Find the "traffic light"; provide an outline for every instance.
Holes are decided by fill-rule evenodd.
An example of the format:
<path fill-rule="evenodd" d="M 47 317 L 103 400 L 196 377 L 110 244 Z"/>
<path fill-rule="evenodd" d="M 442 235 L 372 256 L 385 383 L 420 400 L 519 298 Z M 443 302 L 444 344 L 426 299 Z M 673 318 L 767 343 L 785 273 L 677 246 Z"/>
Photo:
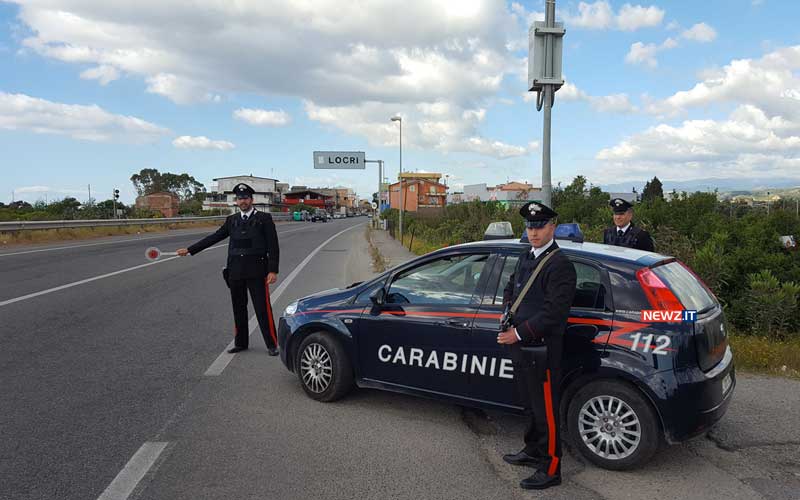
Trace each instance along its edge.
<path fill-rule="evenodd" d="M 119 198 L 119 191 L 118 189 L 114 189 L 113 194 L 115 200 L 118 200 Z"/>

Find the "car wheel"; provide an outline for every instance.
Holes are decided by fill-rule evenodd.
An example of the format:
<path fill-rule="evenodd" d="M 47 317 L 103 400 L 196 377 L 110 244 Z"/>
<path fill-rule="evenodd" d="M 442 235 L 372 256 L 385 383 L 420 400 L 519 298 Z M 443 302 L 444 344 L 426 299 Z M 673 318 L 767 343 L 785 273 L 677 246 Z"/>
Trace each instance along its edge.
<path fill-rule="evenodd" d="M 574 447 L 578 449 L 584 457 L 599 467 L 614 470 L 625 470 L 638 467 L 649 461 L 661 443 L 661 436 L 659 424 L 656 414 L 641 392 L 621 382 L 610 380 L 599 380 L 579 389 L 570 402 L 568 413 L 568 426 L 570 438 Z"/>
<path fill-rule="evenodd" d="M 297 356 L 297 373 L 303 388 L 309 397 L 318 401 L 329 402 L 335 401 L 343 397 L 353 388 L 353 370 L 347 354 L 341 344 L 329 335 L 318 331 L 306 337 L 300 345 Z"/>

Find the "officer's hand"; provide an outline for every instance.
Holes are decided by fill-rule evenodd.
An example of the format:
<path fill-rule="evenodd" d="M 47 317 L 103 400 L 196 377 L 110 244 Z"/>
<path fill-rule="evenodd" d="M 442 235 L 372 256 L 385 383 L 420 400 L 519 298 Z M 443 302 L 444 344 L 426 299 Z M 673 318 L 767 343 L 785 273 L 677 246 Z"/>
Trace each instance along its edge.
<path fill-rule="evenodd" d="M 270 272 L 267 276 L 267 283 L 270 285 L 276 283 L 277 279 L 277 273 Z"/>
<path fill-rule="evenodd" d="M 500 344 L 513 344 L 519 342 L 519 340 L 513 328 L 500 333 L 497 338 L 497 342 Z"/>
<path fill-rule="evenodd" d="M 185 256 L 189 254 L 189 253 L 188 249 L 184 248 L 181 248 L 176 251 L 176 252 L 178 256 Z"/>

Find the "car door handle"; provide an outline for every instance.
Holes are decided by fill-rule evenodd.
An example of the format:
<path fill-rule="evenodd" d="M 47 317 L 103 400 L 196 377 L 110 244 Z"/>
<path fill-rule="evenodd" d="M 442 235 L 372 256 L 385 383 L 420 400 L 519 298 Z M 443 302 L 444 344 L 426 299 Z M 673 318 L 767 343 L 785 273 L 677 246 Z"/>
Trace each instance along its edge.
<path fill-rule="evenodd" d="M 462 328 L 467 328 L 470 326 L 470 322 L 462 318 L 450 318 L 443 323 L 448 326 L 452 326 Z"/>

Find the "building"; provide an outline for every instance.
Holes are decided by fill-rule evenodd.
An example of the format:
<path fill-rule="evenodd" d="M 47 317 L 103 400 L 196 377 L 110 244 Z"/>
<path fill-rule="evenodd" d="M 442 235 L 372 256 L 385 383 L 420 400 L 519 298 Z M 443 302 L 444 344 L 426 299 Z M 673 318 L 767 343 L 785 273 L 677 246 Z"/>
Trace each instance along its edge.
<path fill-rule="evenodd" d="M 402 195 L 404 199 L 404 210 L 412 212 L 419 212 L 441 210 L 445 206 L 447 195 L 447 186 L 439 182 L 442 174 L 434 173 L 419 173 L 405 172 L 399 177 L 402 181 Z M 389 186 L 391 208 L 400 209 L 401 203 L 401 181 Z"/>
<path fill-rule="evenodd" d="M 179 198 L 176 194 L 169 192 L 159 192 L 137 197 L 135 203 L 136 208 L 146 210 L 160 212 L 164 218 L 168 218 L 177 217 L 179 208 Z"/>
<path fill-rule="evenodd" d="M 527 183 L 513 181 L 495 186 L 489 186 L 485 183 L 468 185 L 464 185 L 464 191 L 461 199 L 466 202 L 473 201 L 497 201 L 502 203 L 507 206 L 520 206 L 530 201 L 541 201 L 541 188 Z"/>
<path fill-rule="evenodd" d="M 283 211 L 287 211 L 292 212 L 295 205 L 301 204 L 330 211 L 334 209 L 334 201 L 332 196 L 321 192 L 317 190 L 312 190 L 305 189 L 301 190 L 293 190 L 283 195 Z"/>
<path fill-rule="evenodd" d="M 277 187 L 277 179 L 258 177 L 252 175 L 246 175 L 216 178 L 212 180 L 218 183 L 215 189 L 207 194 L 203 203 L 203 210 L 221 209 L 230 213 L 234 213 L 237 207 L 233 188 L 240 183 L 245 183 L 254 189 L 253 202 L 255 208 L 264 212 L 268 212 L 280 205 L 280 197 Z"/>

